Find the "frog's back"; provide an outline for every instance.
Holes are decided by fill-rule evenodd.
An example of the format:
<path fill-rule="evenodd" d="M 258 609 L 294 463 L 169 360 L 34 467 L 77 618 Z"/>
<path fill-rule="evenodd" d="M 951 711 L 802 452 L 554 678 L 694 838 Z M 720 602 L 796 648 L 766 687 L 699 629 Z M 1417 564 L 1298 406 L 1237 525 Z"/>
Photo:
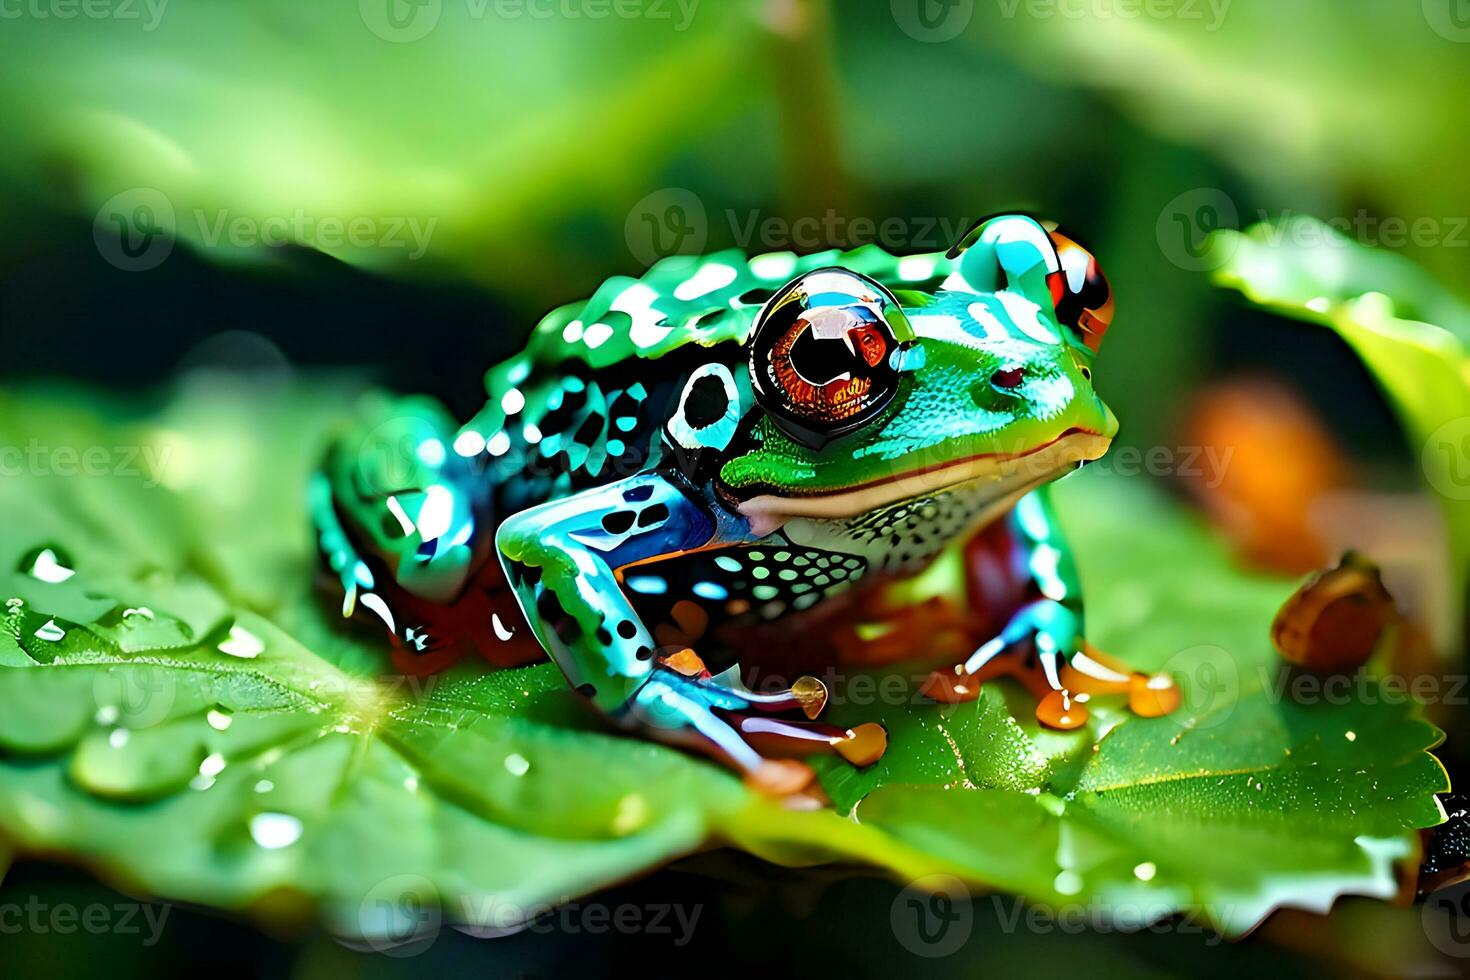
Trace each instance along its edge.
<path fill-rule="evenodd" d="M 660 261 L 640 279 L 619 276 L 606 280 L 590 298 L 552 310 L 535 328 L 524 350 L 486 373 L 487 405 L 461 432 L 456 447 L 474 451 L 482 441 L 496 475 L 498 511 L 504 514 L 627 476 L 657 464 L 663 456 L 661 432 L 690 372 L 703 363 L 720 359 L 734 368 L 743 360 L 741 345 L 766 299 L 797 274 L 835 264 L 861 272 L 895 289 L 933 290 L 949 273 L 951 264 L 939 254 L 898 258 L 871 244 L 848 252 L 835 250 L 803 256 L 785 251 L 749 257 L 734 249 L 699 257 L 674 256 Z"/>

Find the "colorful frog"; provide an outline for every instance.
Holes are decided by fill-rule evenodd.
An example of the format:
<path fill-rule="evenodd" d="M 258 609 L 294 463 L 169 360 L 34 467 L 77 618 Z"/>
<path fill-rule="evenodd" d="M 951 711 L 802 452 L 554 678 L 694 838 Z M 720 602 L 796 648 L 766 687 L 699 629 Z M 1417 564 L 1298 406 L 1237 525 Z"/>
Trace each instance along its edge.
<path fill-rule="evenodd" d="M 1168 677 L 1135 674 L 1086 643 L 1076 573 L 1053 515 L 1046 484 L 1107 451 L 1118 422 L 1091 387 L 1092 361 L 1112 317 L 1112 294 L 1092 255 L 1067 236 L 1020 214 L 980 221 L 947 253 L 896 257 L 874 246 L 815 255 L 722 253 L 662 260 L 641 279 L 610 278 L 590 299 L 555 310 L 538 324 L 524 352 L 488 371 L 489 404 L 461 427 L 430 399 L 383 401 L 355 435 L 334 446 L 311 492 L 323 558 L 344 592 L 343 614 L 365 613 L 389 629 L 398 666 L 417 673 L 437 670 L 471 650 L 502 666 L 550 655 L 580 697 L 615 726 L 714 756 L 772 795 L 805 791 L 813 773 L 797 756 L 833 751 L 859 767 L 877 761 L 888 737 L 876 723 L 845 729 L 820 722 L 828 687 L 810 674 L 773 685 L 751 683 L 751 663 L 801 670 L 830 659 L 947 658 L 919 687 L 933 701 L 970 700 L 988 677 L 1013 674 L 1036 696 L 1041 722 L 1065 730 L 1085 723 L 1089 696 L 1125 692 L 1135 713 L 1157 715 L 1173 709 L 1179 696 Z M 937 626 L 916 586 L 936 561 L 960 561 L 968 574 L 968 602 Z M 878 617 L 893 625 L 880 639 L 854 626 Z"/>

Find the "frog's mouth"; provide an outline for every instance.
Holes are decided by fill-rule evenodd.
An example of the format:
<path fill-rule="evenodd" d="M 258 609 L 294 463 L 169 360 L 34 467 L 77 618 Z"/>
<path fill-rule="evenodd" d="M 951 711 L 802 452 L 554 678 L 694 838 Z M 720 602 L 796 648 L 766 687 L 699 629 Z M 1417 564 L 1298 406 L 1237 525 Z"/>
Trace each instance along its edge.
<path fill-rule="evenodd" d="M 833 519 L 854 517 L 900 501 L 925 496 L 963 485 L 992 485 L 996 501 L 1012 498 L 1051 480 L 1080 463 L 1100 458 L 1109 448 L 1112 439 L 1092 430 L 1072 428 L 1046 444 L 1018 454 L 981 454 L 915 469 L 835 491 L 799 496 L 758 495 L 743 502 L 738 509 L 757 527 L 779 525 L 783 520 L 798 517 Z"/>

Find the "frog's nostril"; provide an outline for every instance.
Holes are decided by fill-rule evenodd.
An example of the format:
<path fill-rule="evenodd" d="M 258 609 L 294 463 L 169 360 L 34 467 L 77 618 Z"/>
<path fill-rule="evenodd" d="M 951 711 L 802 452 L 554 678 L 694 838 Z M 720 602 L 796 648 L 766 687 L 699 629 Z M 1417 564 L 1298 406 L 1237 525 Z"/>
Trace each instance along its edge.
<path fill-rule="evenodd" d="M 1014 368 L 998 370 L 991 377 L 991 383 L 998 387 L 1008 389 L 1019 387 L 1024 379 L 1023 368 Z"/>

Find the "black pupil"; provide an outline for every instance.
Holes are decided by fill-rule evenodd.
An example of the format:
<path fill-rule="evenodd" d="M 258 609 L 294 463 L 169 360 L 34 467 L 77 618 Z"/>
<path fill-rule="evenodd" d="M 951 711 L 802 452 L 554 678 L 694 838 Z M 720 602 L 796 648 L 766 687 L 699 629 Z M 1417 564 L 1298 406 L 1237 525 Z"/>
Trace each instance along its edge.
<path fill-rule="evenodd" d="M 866 362 L 855 356 L 843 339 L 818 339 L 812 329 L 806 329 L 792 345 L 790 356 L 791 364 L 803 379 L 817 387 L 821 387 L 847 374 L 856 376 L 867 367 Z"/>

